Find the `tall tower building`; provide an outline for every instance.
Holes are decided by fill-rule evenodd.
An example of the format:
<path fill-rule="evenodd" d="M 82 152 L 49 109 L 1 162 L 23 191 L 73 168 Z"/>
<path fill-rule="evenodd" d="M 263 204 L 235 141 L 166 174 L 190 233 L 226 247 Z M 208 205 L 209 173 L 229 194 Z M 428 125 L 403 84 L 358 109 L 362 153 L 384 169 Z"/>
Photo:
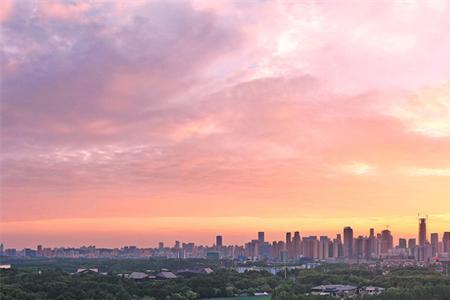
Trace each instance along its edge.
<path fill-rule="evenodd" d="M 438 237 L 438 233 L 431 233 L 430 239 L 431 243 L 432 251 L 432 256 L 435 256 L 438 252 L 439 242 Z"/>
<path fill-rule="evenodd" d="M 352 258 L 353 256 L 353 231 L 351 227 L 345 227 L 343 231 L 344 241 L 344 256 L 348 258 Z"/>
<path fill-rule="evenodd" d="M 265 233 L 263 232 L 258 232 L 258 240 L 260 244 L 263 244 L 265 241 Z"/>
<path fill-rule="evenodd" d="M 383 230 L 381 234 L 381 253 L 383 254 L 388 253 L 389 250 L 393 248 L 393 236 L 392 236 L 390 231 L 386 229 L 387 230 Z"/>
<path fill-rule="evenodd" d="M 216 238 L 216 247 L 219 251 L 222 248 L 223 244 L 223 237 L 221 235 L 217 235 Z"/>
<path fill-rule="evenodd" d="M 293 258 L 293 254 L 292 237 L 291 232 L 287 232 L 286 235 L 286 250 L 288 254 L 288 258 L 291 259 Z"/>
<path fill-rule="evenodd" d="M 370 232 L 368 240 L 368 249 L 366 249 L 368 259 L 374 257 L 376 253 L 376 240 L 374 228 L 370 228 Z"/>
<path fill-rule="evenodd" d="M 341 234 L 337 234 L 336 237 L 337 249 L 338 253 L 338 257 L 343 257 L 344 255 L 344 253 L 342 241 Z"/>
<path fill-rule="evenodd" d="M 416 246 L 416 240 L 415 238 L 412 238 L 408 239 L 408 248 L 410 249 L 414 249 Z"/>
<path fill-rule="evenodd" d="M 291 239 L 291 232 L 287 232 L 286 235 L 286 242 L 285 240 L 286 244 L 290 244 L 292 240 Z"/>
<path fill-rule="evenodd" d="M 301 253 L 301 241 L 300 234 L 297 230 L 295 233 L 294 231 L 294 236 L 292 241 L 293 247 L 293 252 L 294 258 L 297 258 Z"/>
<path fill-rule="evenodd" d="M 328 237 L 326 236 L 320 236 L 319 241 L 319 246 L 318 253 L 319 259 L 325 259 L 329 258 L 329 252 L 330 241 Z"/>
<path fill-rule="evenodd" d="M 365 240 L 363 236 L 359 236 L 355 239 L 355 243 L 354 256 L 359 259 L 364 258 L 365 244 L 364 246 Z"/>
<path fill-rule="evenodd" d="M 426 242 L 426 235 L 427 237 L 426 228 L 426 218 L 420 218 L 419 221 L 419 237 L 418 237 L 419 242 L 419 246 L 425 246 Z"/>
<path fill-rule="evenodd" d="M 412 238 L 408 239 L 408 252 L 410 256 L 415 256 L 416 248 L 416 240 L 415 238 Z"/>
<path fill-rule="evenodd" d="M 444 232 L 442 241 L 443 243 L 443 252 L 448 253 L 450 252 L 450 232 Z"/>

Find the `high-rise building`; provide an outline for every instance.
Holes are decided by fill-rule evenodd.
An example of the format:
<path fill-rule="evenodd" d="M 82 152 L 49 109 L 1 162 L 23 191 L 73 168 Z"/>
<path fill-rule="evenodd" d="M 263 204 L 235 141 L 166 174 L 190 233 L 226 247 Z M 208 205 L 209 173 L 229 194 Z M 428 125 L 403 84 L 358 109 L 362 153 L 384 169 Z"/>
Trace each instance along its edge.
<path fill-rule="evenodd" d="M 37 256 L 43 256 L 43 254 L 42 245 L 38 245 L 37 248 Z"/>
<path fill-rule="evenodd" d="M 286 240 L 285 244 L 287 253 L 288 253 L 288 257 L 289 259 L 293 259 L 294 257 L 293 253 L 292 238 L 291 232 L 287 232 L 286 235 Z"/>
<path fill-rule="evenodd" d="M 368 248 L 366 249 L 367 257 L 365 258 L 369 259 L 372 258 L 376 256 L 376 240 L 374 228 L 370 228 L 370 232 L 369 237 L 367 243 Z"/>
<path fill-rule="evenodd" d="M 294 236 L 292 242 L 293 252 L 294 258 L 296 258 L 300 256 L 301 252 L 301 240 L 299 231 L 295 231 L 297 232 L 294 232 Z"/>
<path fill-rule="evenodd" d="M 159 242 L 158 246 L 159 250 L 165 249 L 164 248 L 164 243 L 163 242 Z"/>
<path fill-rule="evenodd" d="M 341 234 L 337 234 L 336 237 L 336 239 L 338 243 L 338 256 L 340 257 L 344 257 L 344 249 L 342 240 L 342 236 Z"/>
<path fill-rule="evenodd" d="M 272 247 L 272 257 L 278 259 L 280 258 L 280 254 L 283 249 L 284 248 L 280 248 L 280 245 L 283 245 L 278 243 L 280 242 L 274 241 L 273 240 Z"/>
<path fill-rule="evenodd" d="M 402 238 L 399 238 L 399 242 L 398 245 L 400 249 L 406 249 L 407 247 L 407 243 L 406 239 Z"/>
<path fill-rule="evenodd" d="M 336 238 L 336 239 L 333 240 L 332 249 L 332 256 L 333 258 L 337 258 L 342 256 L 341 250 L 342 248 L 342 244 L 340 240 Z"/>
<path fill-rule="evenodd" d="M 16 256 L 17 254 L 17 250 L 14 248 L 8 248 L 10 249 L 5 249 L 4 251 L 6 256 Z"/>
<path fill-rule="evenodd" d="M 431 233 L 430 238 L 432 250 L 432 256 L 435 256 L 438 252 L 439 242 L 438 237 L 438 233 Z"/>
<path fill-rule="evenodd" d="M 256 258 L 260 256 L 260 244 L 258 240 L 252 240 L 251 243 L 251 257 Z"/>
<path fill-rule="evenodd" d="M 419 246 L 425 246 L 426 242 L 427 231 L 426 230 L 426 218 L 420 218 L 419 221 L 419 237 L 418 237 L 419 242 Z"/>
<path fill-rule="evenodd" d="M 217 235 L 216 238 L 216 247 L 218 250 L 222 248 L 223 244 L 223 239 L 221 235 Z"/>
<path fill-rule="evenodd" d="M 329 256 L 329 238 L 326 236 L 320 236 L 319 241 L 318 251 L 318 255 L 319 259 L 327 259 Z"/>
<path fill-rule="evenodd" d="M 258 240 L 261 245 L 265 242 L 265 233 L 263 232 L 258 232 Z"/>
<path fill-rule="evenodd" d="M 303 237 L 302 243 L 304 256 L 309 258 L 318 259 L 319 257 L 319 241 L 317 240 L 317 236 L 311 236 L 307 237 Z"/>
<path fill-rule="evenodd" d="M 415 238 L 412 238 L 408 239 L 408 252 L 409 256 L 415 256 L 416 248 L 416 240 Z"/>
<path fill-rule="evenodd" d="M 365 254 L 365 240 L 363 236 L 359 236 L 355 239 L 355 243 L 354 256 L 355 257 L 359 259 L 364 258 Z"/>
<path fill-rule="evenodd" d="M 343 244 L 344 250 L 344 256 L 348 258 L 352 258 L 353 256 L 353 232 L 352 228 L 348 226 L 349 227 L 345 227 L 343 231 L 344 241 L 344 246 Z"/>
<path fill-rule="evenodd" d="M 450 252 L 450 232 L 444 232 L 442 240 L 443 244 L 443 252 L 448 253 Z"/>
<path fill-rule="evenodd" d="M 381 254 L 385 254 L 389 252 L 389 250 L 393 248 L 393 237 L 391 233 L 388 229 L 386 229 L 381 232 Z"/>

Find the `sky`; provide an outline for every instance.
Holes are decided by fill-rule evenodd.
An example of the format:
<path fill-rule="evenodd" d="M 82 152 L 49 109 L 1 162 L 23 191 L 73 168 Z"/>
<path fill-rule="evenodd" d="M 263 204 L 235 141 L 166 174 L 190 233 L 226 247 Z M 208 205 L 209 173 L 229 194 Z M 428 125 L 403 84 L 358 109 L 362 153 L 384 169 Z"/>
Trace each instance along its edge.
<path fill-rule="evenodd" d="M 388 227 L 396 237 L 416 237 L 418 212 L 429 217 L 429 232 L 450 231 L 450 32 L 450 3 L 446 1 L 254 1 L 165 1 L 22 1 L 4 0 L 0 2 L 1 53 L 1 240 L 6 247 L 65 246 L 98 245 L 112 248 L 126 245 L 155 246 L 159 240 L 171 244 L 176 240 L 212 244 L 216 234 L 224 235 L 224 244 L 240 243 L 256 237 L 256 231 L 265 231 L 268 240 L 283 239 L 284 231 L 301 231 L 301 235 L 341 233 L 344 226 L 353 226 L 356 235 L 367 235 L 371 226 L 378 232 Z"/>

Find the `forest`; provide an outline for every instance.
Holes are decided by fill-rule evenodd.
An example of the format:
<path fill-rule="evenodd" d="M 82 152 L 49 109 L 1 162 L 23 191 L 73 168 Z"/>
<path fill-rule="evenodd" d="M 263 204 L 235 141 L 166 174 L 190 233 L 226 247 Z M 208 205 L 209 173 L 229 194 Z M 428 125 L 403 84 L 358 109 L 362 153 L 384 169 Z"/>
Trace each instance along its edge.
<path fill-rule="evenodd" d="M 243 273 L 236 272 L 227 264 L 203 260 L 160 260 L 156 259 L 136 260 L 93 260 L 58 259 L 37 261 L 33 260 L 15 262 L 12 269 L 0 271 L 0 299 L 5 300 L 19 299 L 30 300 L 50 299 L 67 300 L 84 299 L 157 300 L 189 300 L 211 298 L 252 296 L 256 292 L 269 292 L 275 300 L 329 299 L 330 298 L 308 295 L 311 287 L 323 284 L 349 284 L 359 286 L 377 286 L 386 288 L 386 293 L 376 296 L 364 296 L 364 299 L 395 300 L 450 299 L 450 276 L 437 273 L 434 269 L 412 268 L 393 269 L 387 273 L 378 268 L 370 269 L 365 266 L 333 265 L 323 265 L 315 269 L 305 270 L 292 270 L 284 274 L 273 275 L 267 272 L 252 271 Z M 149 280 L 140 282 L 117 275 L 119 274 L 134 271 L 150 272 L 157 269 L 166 268 L 171 270 L 204 267 L 213 267 L 214 273 L 184 278 L 161 280 Z M 72 274 L 80 267 L 99 267 L 100 271 L 108 274 Z M 363 295 L 355 298 L 362 299 Z"/>

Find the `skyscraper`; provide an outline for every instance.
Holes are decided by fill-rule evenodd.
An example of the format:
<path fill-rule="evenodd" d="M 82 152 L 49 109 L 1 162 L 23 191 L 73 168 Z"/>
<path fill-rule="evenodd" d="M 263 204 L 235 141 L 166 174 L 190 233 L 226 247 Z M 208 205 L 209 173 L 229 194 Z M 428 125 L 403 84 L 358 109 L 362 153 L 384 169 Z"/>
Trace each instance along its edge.
<path fill-rule="evenodd" d="M 319 241 L 317 240 L 317 236 L 310 236 L 308 237 L 303 237 L 303 243 L 302 241 L 303 248 L 303 252 L 304 256 L 309 258 L 318 259 L 319 257 Z"/>
<path fill-rule="evenodd" d="M 293 245 L 293 252 L 294 258 L 297 258 L 301 253 L 301 241 L 300 234 L 297 230 L 295 233 L 294 231 L 294 235 L 292 243 Z"/>
<path fill-rule="evenodd" d="M 216 247 L 219 251 L 222 248 L 223 244 L 223 240 L 221 235 L 217 235 L 216 238 Z"/>
<path fill-rule="evenodd" d="M 261 245 L 265 242 L 265 233 L 263 232 L 258 232 L 258 240 Z"/>
<path fill-rule="evenodd" d="M 360 259 L 364 257 L 364 253 L 365 249 L 364 246 L 365 240 L 363 236 L 359 236 L 355 239 L 355 243 L 354 256 L 359 259 Z"/>
<path fill-rule="evenodd" d="M 285 240 L 286 244 L 290 244 L 291 242 L 291 232 L 287 232 L 286 235 L 286 242 Z"/>
<path fill-rule="evenodd" d="M 393 237 L 391 233 L 388 229 L 381 231 L 381 254 L 383 254 L 388 253 L 389 250 L 393 248 Z"/>
<path fill-rule="evenodd" d="M 341 234 L 337 234 L 336 236 L 337 250 L 337 254 L 338 256 L 336 257 L 343 257 L 344 255 L 344 253 L 342 241 Z"/>
<path fill-rule="evenodd" d="M 376 253 L 376 240 L 374 228 L 370 228 L 370 232 L 368 240 L 368 249 L 366 249 L 367 257 L 368 259 L 374 257 Z"/>
<path fill-rule="evenodd" d="M 280 254 L 283 249 L 282 247 L 283 243 L 284 242 L 281 242 L 273 241 L 272 246 L 272 257 L 276 258 L 280 258 Z"/>
<path fill-rule="evenodd" d="M 407 244 L 406 239 L 402 238 L 399 238 L 399 243 L 398 245 L 400 249 L 405 249 L 407 248 Z"/>
<path fill-rule="evenodd" d="M 426 235 L 427 237 L 426 230 L 426 219 L 424 218 L 420 218 L 419 221 L 419 246 L 425 246 L 426 242 Z"/>
<path fill-rule="evenodd" d="M 415 238 L 412 238 L 408 239 L 408 248 L 410 249 L 414 249 L 416 246 L 416 240 Z"/>
<path fill-rule="evenodd" d="M 450 232 L 444 232 L 442 241 L 443 243 L 443 252 L 447 253 L 450 252 Z"/>
<path fill-rule="evenodd" d="M 292 240 L 291 232 L 287 232 L 286 235 L 286 250 L 288 254 L 288 258 L 292 259 L 294 257 L 293 253 Z"/>
<path fill-rule="evenodd" d="M 416 240 L 415 238 L 412 238 L 408 239 L 408 254 L 411 256 L 415 256 L 416 248 Z"/>
<path fill-rule="evenodd" d="M 327 259 L 329 256 L 329 238 L 326 236 L 320 236 L 319 240 L 319 244 L 318 253 L 319 259 Z"/>
<path fill-rule="evenodd" d="M 437 254 L 438 250 L 438 244 L 439 242 L 438 237 L 438 233 L 431 233 L 431 238 L 430 238 L 432 250 L 432 256 L 435 256 Z"/>
<path fill-rule="evenodd" d="M 352 258 L 353 256 L 353 232 L 352 228 L 348 226 L 349 227 L 345 227 L 343 231 L 344 239 L 344 256 L 348 258 Z"/>

